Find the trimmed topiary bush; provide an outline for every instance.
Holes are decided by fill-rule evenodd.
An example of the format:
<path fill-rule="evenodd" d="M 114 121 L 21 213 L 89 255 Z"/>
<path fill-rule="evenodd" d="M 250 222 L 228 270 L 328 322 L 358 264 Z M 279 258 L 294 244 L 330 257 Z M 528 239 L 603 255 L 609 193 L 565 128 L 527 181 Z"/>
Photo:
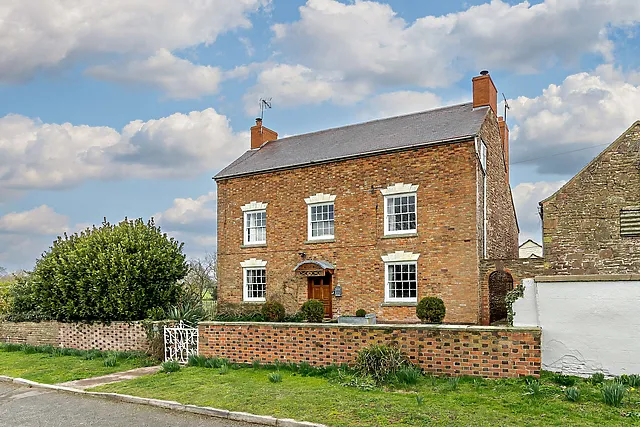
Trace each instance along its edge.
<path fill-rule="evenodd" d="M 355 314 L 356 317 L 365 317 L 366 315 L 366 311 L 363 309 L 358 309 Z"/>
<path fill-rule="evenodd" d="M 303 318 L 309 322 L 316 323 L 320 322 L 323 320 L 325 312 L 324 311 L 324 304 L 318 300 L 312 299 L 305 302 L 302 306 L 300 311 L 301 311 Z"/>
<path fill-rule="evenodd" d="M 423 323 L 436 324 L 442 323 L 446 313 L 446 309 L 443 300 L 437 297 L 424 297 L 418 304 L 416 308 L 416 315 Z"/>
<path fill-rule="evenodd" d="M 280 302 L 274 301 L 267 301 L 262 307 L 261 312 L 263 316 L 266 321 L 277 322 L 282 322 L 285 318 L 285 310 L 284 306 Z"/>

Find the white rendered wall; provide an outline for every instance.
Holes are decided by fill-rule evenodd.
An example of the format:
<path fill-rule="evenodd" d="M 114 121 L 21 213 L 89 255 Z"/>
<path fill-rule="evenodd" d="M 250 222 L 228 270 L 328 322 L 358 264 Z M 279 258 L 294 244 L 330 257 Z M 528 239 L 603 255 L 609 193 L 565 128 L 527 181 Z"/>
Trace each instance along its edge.
<path fill-rule="evenodd" d="M 513 308 L 515 312 L 514 326 L 540 326 L 542 330 L 542 369 L 574 375 L 587 376 L 597 372 L 602 372 L 610 376 L 614 375 L 640 373 L 640 281 L 623 281 L 609 282 L 599 281 L 577 282 L 535 282 L 531 279 L 525 279 L 523 283 L 525 287 L 524 297 L 515 302 Z"/>

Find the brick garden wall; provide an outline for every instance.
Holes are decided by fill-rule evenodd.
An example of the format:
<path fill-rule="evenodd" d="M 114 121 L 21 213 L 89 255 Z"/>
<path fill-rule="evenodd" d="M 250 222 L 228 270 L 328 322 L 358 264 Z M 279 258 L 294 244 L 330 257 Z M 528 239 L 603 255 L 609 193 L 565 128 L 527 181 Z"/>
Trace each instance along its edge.
<path fill-rule="evenodd" d="M 0 322 L 0 342 L 14 343 L 36 345 L 52 345 L 57 346 L 60 326 L 61 324 L 57 322 L 22 322 L 18 323 L 10 322 Z"/>
<path fill-rule="evenodd" d="M 200 354 L 209 357 L 225 357 L 235 363 L 250 363 L 259 358 L 264 364 L 276 361 L 305 362 L 315 365 L 352 364 L 359 349 L 375 343 L 395 345 L 401 348 L 413 363 L 418 365 L 427 372 L 440 375 L 470 375 L 486 377 L 514 377 L 530 375 L 539 376 L 541 367 L 541 330 L 537 328 L 502 328 L 494 327 L 411 325 L 339 326 L 335 324 L 310 324 L 206 322 L 200 324 Z"/>
<path fill-rule="evenodd" d="M 66 323 L 54 322 L 22 322 L 18 323 L 10 322 L 0 322 L 0 342 L 23 343 L 34 345 L 52 345 L 57 347 L 74 348 L 87 350 L 92 349 L 120 351 L 148 351 L 148 343 L 145 330 L 141 323 L 113 322 L 109 325 L 99 324 Z"/>

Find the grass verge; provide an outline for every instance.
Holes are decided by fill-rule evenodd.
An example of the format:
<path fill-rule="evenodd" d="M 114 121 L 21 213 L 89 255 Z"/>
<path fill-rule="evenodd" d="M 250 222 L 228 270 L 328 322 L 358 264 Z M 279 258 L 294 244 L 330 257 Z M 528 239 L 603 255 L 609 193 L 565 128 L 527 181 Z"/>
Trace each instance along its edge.
<path fill-rule="evenodd" d="M 149 366 L 154 363 L 142 354 L 127 352 L 100 352 L 95 350 L 85 351 L 70 349 L 61 349 L 48 346 L 37 347 L 28 345 L 0 344 L 0 375 L 25 378 L 34 381 L 51 384 L 93 377 L 132 369 L 145 366 Z"/>
<path fill-rule="evenodd" d="M 323 423 L 334 426 L 496 426 L 507 425 L 530 426 L 564 426 L 568 425 L 597 426 L 640 425 L 640 394 L 632 389 L 622 408 L 613 408 L 602 403 L 599 386 L 576 380 L 582 392 L 581 402 L 568 402 L 564 396 L 564 388 L 553 382 L 550 374 L 544 374 L 538 393 L 533 397 L 525 379 L 487 380 L 462 377 L 453 388 L 450 379 L 421 376 L 415 385 L 391 388 L 347 387 L 344 379 L 304 376 L 289 370 L 280 370 L 281 382 L 271 382 L 268 375 L 275 370 L 262 367 L 235 367 L 222 376 L 217 370 L 191 366 L 169 374 L 161 373 L 115 384 L 98 387 L 93 391 L 114 392 L 144 397 L 172 400 L 184 403 Z"/>

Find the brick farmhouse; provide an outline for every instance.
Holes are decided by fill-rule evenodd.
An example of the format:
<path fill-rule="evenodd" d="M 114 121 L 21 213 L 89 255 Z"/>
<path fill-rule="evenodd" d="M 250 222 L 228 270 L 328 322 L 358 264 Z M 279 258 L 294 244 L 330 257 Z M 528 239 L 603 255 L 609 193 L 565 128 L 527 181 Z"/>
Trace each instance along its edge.
<path fill-rule="evenodd" d="M 310 298 L 322 300 L 327 318 L 354 314 L 359 308 L 375 314 L 380 322 L 416 322 L 415 306 L 422 297 L 437 296 L 443 299 L 447 309 L 445 322 L 476 324 L 488 316 L 481 292 L 480 263 L 484 258 L 509 259 L 518 258 L 518 229 L 509 181 L 509 131 L 502 117 L 497 117 L 497 90 L 488 72 L 473 78 L 473 102 L 280 139 L 258 119 L 251 129 L 251 149 L 214 177 L 218 186 L 218 236 L 219 302 L 261 304 L 267 300 L 278 300 L 292 313 Z"/>

